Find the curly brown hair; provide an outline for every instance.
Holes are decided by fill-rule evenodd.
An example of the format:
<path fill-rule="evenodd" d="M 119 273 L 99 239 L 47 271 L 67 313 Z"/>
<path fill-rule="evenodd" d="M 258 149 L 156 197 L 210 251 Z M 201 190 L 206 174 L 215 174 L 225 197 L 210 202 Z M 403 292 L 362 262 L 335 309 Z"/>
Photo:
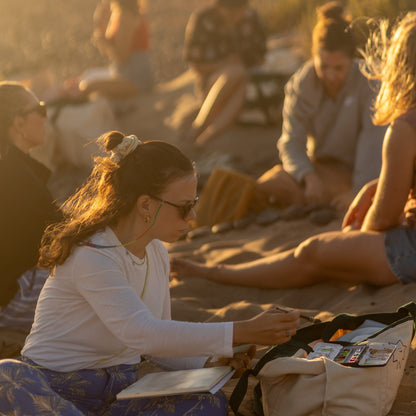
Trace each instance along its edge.
<path fill-rule="evenodd" d="M 163 141 L 154 140 L 141 143 L 118 163 L 109 157 L 96 157 L 94 169 L 84 185 L 71 197 L 64 204 L 62 208 L 65 214 L 64 220 L 47 228 L 42 239 L 38 266 L 42 268 L 50 269 L 65 262 L 75 246 L 86 244 L 93 234 L 109 225 L 114 225 L 123 217 L 129 214 L 135 205 L 137 198 L 143 195 L 160 195 L 170 183 L 176 180 L 195 173 L 194 164 L 176 147 Z M 126 136 L 120 132 L 114 131 L 105 134 L 98 139 L 99 143 L 103 144 L 106 151 L 111 152 Z"/>

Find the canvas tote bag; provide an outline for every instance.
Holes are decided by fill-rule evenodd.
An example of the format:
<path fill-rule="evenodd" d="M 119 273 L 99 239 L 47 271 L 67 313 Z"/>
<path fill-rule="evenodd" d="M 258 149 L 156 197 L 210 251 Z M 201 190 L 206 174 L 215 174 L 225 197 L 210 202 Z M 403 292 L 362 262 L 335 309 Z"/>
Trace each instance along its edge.
<path fill-rule="evenodd" d="M 288 343 L 277 346 L 268 351 L 255 367 L 244 374 L 235 388 L 230 399 L 230 405 L 236 415 L 247 388 L 247 378 L 251 373 L 260 380 L 254 391 L 256 414 L 268 416 L 325 416 L 356 416 L 360 415 L 373 416 L 386 415 L 391 409 L 401 381 L 414 332 L 416 306 L 412 301 L 394 313 L 385 313 L 354 316 L 345 314 L 336 316 L 332 321 L 309 326 L 301 329 Z M 362 342 L 378 342 L 396 344 L 396 349 L 386 365 L 374 367 L 350 367 L 339 364 L 332 360 L 322 357 L 309 360 L 304 357 L 313 350 L 308 343 L 321 339 L 327 343 L 338 329 L 354 330 L 367 319 L 388 325 Z"/>

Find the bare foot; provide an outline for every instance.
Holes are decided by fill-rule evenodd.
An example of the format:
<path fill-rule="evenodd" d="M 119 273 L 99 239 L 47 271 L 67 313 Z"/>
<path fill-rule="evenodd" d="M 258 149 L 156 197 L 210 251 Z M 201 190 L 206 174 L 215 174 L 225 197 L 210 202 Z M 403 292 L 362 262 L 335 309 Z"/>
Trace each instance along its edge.
<path fill-rule="evenodd" d="M 204 278 L 209 279 L 212 271 L 216 267 L 211 267 L 204 265 L 204 264 L 181 258 L 172 258 L 170 264 L 171 262 L 171 268 L 170 277 L 172 278 L 182 280 L 180 279 L 191 277 L 200 277 Z"/>

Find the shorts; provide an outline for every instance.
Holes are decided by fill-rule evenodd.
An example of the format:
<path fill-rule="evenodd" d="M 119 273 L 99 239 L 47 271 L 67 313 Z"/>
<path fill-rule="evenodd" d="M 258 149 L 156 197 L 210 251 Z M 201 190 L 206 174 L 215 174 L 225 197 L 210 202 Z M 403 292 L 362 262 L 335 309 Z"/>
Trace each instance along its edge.
<path fill-rule="evenodd" d="M 416 282 L 416 231 L 412 228 L 404 226 L 399 226 L 394 228 L 387 230 L 385 234 L 385 247 L 387 259 L 390 268 L 397 278 L 403 283 L 409 283 Z"/>

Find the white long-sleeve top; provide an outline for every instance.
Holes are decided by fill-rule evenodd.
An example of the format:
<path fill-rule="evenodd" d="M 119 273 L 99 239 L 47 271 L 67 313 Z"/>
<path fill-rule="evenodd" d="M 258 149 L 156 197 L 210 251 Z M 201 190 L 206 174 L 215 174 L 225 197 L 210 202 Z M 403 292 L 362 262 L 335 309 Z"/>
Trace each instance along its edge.
<path fill-rule="evenodd" d="M 167 250 L 159 240 L 154 240 L 146 247 L 149 264 L 139 265 L 140 260 L 122 247 L 100 249 L 88 246 L 77 247 L 64 264 L 56 267 L 54 274 L 48 278 L 39 298 L 33 326 L 21 354 L 42 366 L 57 371 L 70 371 L 82 369 L 107 367 L 122 364 L 139 363 L 143 354 L 159 357 L 195 357 L 182 359 L 164 360 L 169 368 L 193 368 L 203 366 L 207 355 L 232 356 L 233 323 L 229 322 L 221 323 L 196 323 L 172 321 L 169 287 L 169 260 Z M 108 226 L 105 231 L 95 234 L 90 241 L 99 245 L 119 245 L 119 240 Z M 145 283 L 146 267 L 149 267 L 147 286 L 142 301 L 141 297 Z"/>

